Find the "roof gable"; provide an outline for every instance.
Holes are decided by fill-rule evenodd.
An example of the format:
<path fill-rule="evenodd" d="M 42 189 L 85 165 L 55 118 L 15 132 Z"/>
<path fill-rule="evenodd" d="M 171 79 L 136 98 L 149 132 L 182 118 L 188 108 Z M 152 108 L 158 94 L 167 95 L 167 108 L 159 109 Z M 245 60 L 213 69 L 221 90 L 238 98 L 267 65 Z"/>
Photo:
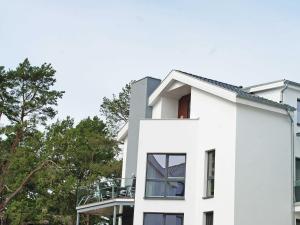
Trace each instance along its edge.
<path fill-rule="evenodd" d="M 237 103 L 237 98 L 245 99 L 246 100 L 253 101 L 260 104 L 266 105 L 277 108 L 292 111 L 296 109 L 288 105 L 279 103 L 250 93 L 244 90 L 241 86 L 237 86 L 218 81 L 199 76 L 181 71 L 177 70 L 172 70 L 153 93 L 149 98 L 149 105 L 153 106 L 158 99 L 161 93 L 168 89 L 174 82 L 178 81 L 212 94 Z"/>

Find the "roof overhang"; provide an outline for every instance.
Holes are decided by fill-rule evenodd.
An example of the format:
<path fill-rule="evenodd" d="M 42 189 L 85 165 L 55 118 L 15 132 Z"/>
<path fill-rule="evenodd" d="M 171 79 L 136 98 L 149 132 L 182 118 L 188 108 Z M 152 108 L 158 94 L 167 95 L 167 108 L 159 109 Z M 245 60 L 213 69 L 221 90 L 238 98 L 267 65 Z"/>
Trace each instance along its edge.
<path fill-rule="evenodd" d="M 177 82 L 183 83 L 190 86 L 220 97 L 224 98 L 231 101 L 235 101 L 236 97 L 236 94 L 230 91 L 216 86 L 187 75 L 179 71 L 174 70 L 173 69 L 161 83 L 154 92 L 150 95 L 149 100 L 149 105 L 152 106 L 157 102 L 162 93 L 163 93 L 170 88 Z"/>
<path fill-rule="evenodd" d="M 203 91 L 222 98 L 232 102 L 246 105 L 266 110 L 287 115 L 287 111 L 283 108 L 277 107 L 272 105 L 254 101 L 250 99 L 246 99 L 242 96 L 238 96 L 236 92 L 231 91 L 222 87 L 214 85 L 210 83 L 196 78 L 192 76 L 187 75 L 183 72 L 175 70 L 172 70 L 156 89 L 149 97 L 149 106 L 153 106 L 165 92 L 171 88 L 176 84 L 185 84 Z"/>
<path fill-rule="evenodd" d="M 265 91 L 279 88 L 283 88 L 287 86 L 288 86 L 288 88 L 294 89 L 300 91 L 300 84 L 298 83 L 283 79 L 281 80 L 276 81 L 260 84 L 243 88 L 243 90 L 253 93 Z"/>

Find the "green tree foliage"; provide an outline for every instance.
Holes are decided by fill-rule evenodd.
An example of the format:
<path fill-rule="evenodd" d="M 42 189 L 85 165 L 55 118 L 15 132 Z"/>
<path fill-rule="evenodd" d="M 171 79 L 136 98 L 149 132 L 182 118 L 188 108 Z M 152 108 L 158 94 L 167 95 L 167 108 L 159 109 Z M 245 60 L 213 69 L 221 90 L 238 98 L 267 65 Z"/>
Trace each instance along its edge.
<path fill-rule="evenodd" d="M 46 128 L 42 138 L 42 150 L 55 165 L 54 167 L 47 167 L 36 175 L 26 187 L 26 189 L 8 208 L 7 216 L 9 221 L 13 224 L 27 223 L 34 224 L 75 224 L 76 214 L 75 208 L 76 204 L 76 191 L 79 186 L 86 185 L 104 177 L 120 176 L 121 170 L 121 162 L 114 159 L 119 150 L 114 140 L 107 137 L 107 133 L 105 125 L 98 117 L 83 119 L 78 125 L 74 126 L 74 121 L 69 118 L 59 121 Z"/>
<path fill-rule="evenodd" d="M 4 122 L 6 126 L 0 127 L 0 224 L 18 225 L 33 224 L 50 224 L 54 225 L 67 224 L 74 224 L 76 216 L 75 208 L 76 204 L 76 191 L 79 186 L 87 184 L 103 177 L 120 176 L 121 170 L 121 162 L 115 159 L 119 151 L 116 141 L 112 139 L 104 122 L 97 117 L 84 119 L 75 125 L 73 119 L 67 118 L 47 126 L 46 123 L 56 115 L 55 107 L 58 100 L 64 93 L 53 89 L 55 82 L 55 71 L 50 64 L 44 64 L 38 67 L 30 65 L 27 59 L 14 70 L 5 71 L 4 67 L 0 67 L 0 123 Z"/>
<path fill-rule="evenodd" d="M 103 117 L 104 115 L 105 120 L 110 132 L 112 135 L 116 135 L 117 131 L 126 123 L 127 123 L 129 116 L 129 107 L 130 93 L 132 84 L 134 81 L 129 82 L 131 83 L 126 84 L 118 95 L 113 94 L 112 98 L 110 99 L 106 97 L 103 98 L 102 103 L 100 106 L 100 113 Z"/>
<path fill-rule="evenodd" d="M 57 105 L 57 100 L 62 97 L 63 92 L 51 89 L 56 81 L 54 77 L 55 71 L 50 64 L 44 64 L 39 67 L 31 66 L 29 60 L 25 59 L 15 70 L 10 70 L 6 72 L 2 66 L 1 69 L 0 78 L 1 82 L 1 93 L 0 102 L 1 118 L 4 115 L 8 121 L 8 125 L 0 130 L 1 139 L 0 160 L 0 217 L 1 219 L 9 203 L 20 194 L 36 173 L 46 167 L 52 164 L 39 150 L 36 145 L 40 143 L 35 141 L 40 134 L 35 128 L 39 125 L 44 125 L 47 120 L 54 117 L 56 113 L 53 107 Z"/>

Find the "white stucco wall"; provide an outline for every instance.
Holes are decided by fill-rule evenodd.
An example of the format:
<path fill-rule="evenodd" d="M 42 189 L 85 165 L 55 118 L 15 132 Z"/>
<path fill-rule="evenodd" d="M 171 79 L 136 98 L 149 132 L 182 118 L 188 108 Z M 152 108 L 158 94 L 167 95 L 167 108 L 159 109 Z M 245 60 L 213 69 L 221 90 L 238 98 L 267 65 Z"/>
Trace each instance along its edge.
<path fill-rule="evenodd" d="M 166 119 L 173 119 L 178 117 L 178 99 L 169 97 L 161 97 L 154 105 L 152 111 L 152 118 L 155 119 L 159 119 L 163 118 Z"/>
<path fill-rule="evenodd" d="M 135 212 L 134 225 L 143 225 L 143 212 L 184 213 L 185 224 L 202 224 L 204 212 L 214 211 L 214 225 L 287 225 L 292 224 L 292 218 L 291 149 L 290 125 L 288 117 L 281 114 L 235 103 L 228 101 L 195 88 L 191 88 L 191 120 L 169 119 L 177 116 L 177 101 L 164 97 L 159 99 L 153 106 L 152 120 L 141 120 L 140 127 L 137 174 L 137 186 L 135 202 Z M 144 200 L 146 165 L 146 159 L 147 153 L 187 153 L 186 185 L 185 200 Z M 212 149 L 216 149 L 215 176 L 215 196 L 211 199 L 203 199 L 205 182 L 205 152 Z M 280 89 L 259 94 L 274 101 L 280 101 Z M 284 98 L 284 102 L 294 101 L 296 95 L 287 91 L 288 99 Z"/>
<path fill-rule="evenodd" d="M 297 90 L 293 88 L 289 88 L 287 89 L 286 89 L 283 95 L 283 99 L 284 103 L 288 104 L 296 108 L 297 110 L 297 99 L 300 99 L 300 88 Z M 297 113 L 299 113 L 295 111 L 294 115 L 294 119 L 295 123 L 294 122 L 295 128 L 295 133 L 300 132 L 300 126 L 297 125 Z M 295 144 L 296 156 L 299 157 L 300 157 L 300 146 L 299 141 L 300 137 L 297 138 L 297 142 Z"/>
<path fill-rule="evenodd" d="M 162 110 L 162 98 L 161 98 L 153 105 L 152 110 L 152 119 L 159 119 L 161 118 Z"/>
<path fill-rule="evenodd" d="M 191 88 L 191 118 L 199 118 L 199 151 L 201 152 L 201 156 L 198 160 L 198 166 L 195 171 L 201 171 L 200 179 L 197 181 L 201 192 L 200 198 L 196 200 L 197 204 L 197 212 L 200 216 L 200 220 L 196 220 L 201 224 L 203 220 L 203 212 L 210 211 L 214 211 L 214 225 L 234 224 L 234 194 L 235 160 L 235 149 L 236 105 L 233 103 L 218 97 L 212 95 L 195 88 Z M 205 167 L 204 163 L 205 159 L 205 151 L 209 150 L 214 148 L 216 152 L 215 161 L 215 196 L 211 199 L 202 199 L 204 193 Z M 195 223 L 186 223 L 190 225 Z"/>
<path fill-rule="evenodd" d="M 292 225 L 292 211 L 291 158 L 291 138 L 290 121 L 288 117 L 277 113 L 273 113 L 242 105 L 237 106 L 237 126 L 236 131 L 237 135 L 236 150 L 235 195 L 235 225 Z"/>
<path fill-rule="evenodd" d="M 178 116 L 178 99 L 176 99 L 168 97 L 162 97 L 162 109 L 161 118 L 167 118 L 165 119 L 173 118 L 177 118 Z"/>
<path fill-rule="evenodd" d="M 283 88 L 284 87 L 280 87 L 278 88 L 270 89 L 262 91 L 256 92 L 255 94 L 260 96 L 274 101 L 279 102 L 281 101 L 281 91 Z"/>
<path fill-rule="evenodd" d="M 122 146 L 122 178 L 126 178 L 126 173 L 127 163 L 126 165 L 127 161 L 127 149 L 128 139 L 128 135 L 124 140 L 124 142 Z M 122 183 L 125 184 L 125 180 L 124 179 Z"/>
<path fill-rule="evenodd" d="M 134 225 L 139 225 L 143 224 L 143 212 L 184 213 L 184 221 L 186 225 L 198 223 L 202 224 L 204 212 L 214 210 L 214 220 L 216 225 L 230 224 L 234 224 L 234 186 L 235 158 L 234 154 L 235 148 L 235 123 L 236 109 L 234 104 L 201 91 L 192 88 L 191 93 L 191 118 L 200 118 L 198 119 L 152 120 L 141 120 L 140 127 L 137 175 L 137 186 L 135 202 L 135 208 Z M 146 154 L 155 152 L 166 153 L 186 153 L 187 157 L 185 200 L 150 200 L 144 199 L 146 164 Z M 215 149 L 216 153 L 215 192 L 215 197 L 212 199 L 203 199 L 204 195 L 205 178 L 205 151 Z"/>

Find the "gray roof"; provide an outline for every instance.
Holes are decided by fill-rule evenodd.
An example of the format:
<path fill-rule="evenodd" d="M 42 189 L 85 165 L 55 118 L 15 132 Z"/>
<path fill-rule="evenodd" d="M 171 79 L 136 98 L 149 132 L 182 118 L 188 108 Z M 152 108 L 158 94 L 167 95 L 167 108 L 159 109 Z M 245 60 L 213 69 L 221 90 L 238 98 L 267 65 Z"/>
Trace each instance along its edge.
<path fill-rule="evenodd" d="M 237 86 L 225 83 L 211 79 L 196 75 L 185 72 L 178 70 L 174 70 L 176 71 L 187 75 L 203 81 L 207 82 L 211 84 L 225 89 L 233 92 L 236 93 L 237 97 L 264 104 L 291 111 L 295 111 L 295 108 L 289 105 L 276 102 L 259 96 L 245 91 L 242 86 Z M 296 82 L 293 82 L 294 86 L 295 85 L 294 83 Z"/>

